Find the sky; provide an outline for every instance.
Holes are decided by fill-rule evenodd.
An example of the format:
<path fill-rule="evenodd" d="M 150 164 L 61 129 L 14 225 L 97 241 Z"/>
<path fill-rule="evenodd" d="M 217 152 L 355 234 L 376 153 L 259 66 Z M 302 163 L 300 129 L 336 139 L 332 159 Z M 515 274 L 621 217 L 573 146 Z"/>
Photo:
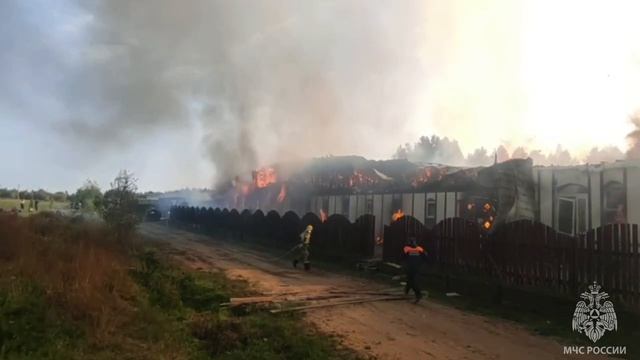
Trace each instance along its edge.
<path fill-rule="evenodd" d="M 635 129 L 628 118 L 640 108 L 640 27 L 636 26 L 640 5 L 637 1 L 456 0 L 448 1 L 371 1 L 359 0 L 306 2 L 282 0 L 257 1 L 89 0 L 6 0 L 0 2 L 0 151 L 0 187 L 40 188 L 71 191 L 93 178 L 105 189 L 121 168 L 135 172 L 141 190 L 165 190 L 188 187 L 210 187 L 222 180 L 263 165 L 318 156 L 355 154 L 377 159 L 389 158 L 399 145 L 433 134 L 457 139 L 465 155 L 482 146 L 491 150 L 500 145 L 554 151 L 559 144 L 575 155 L 585 155 L 593 146 L 627 148 L 626 135 Z"/>

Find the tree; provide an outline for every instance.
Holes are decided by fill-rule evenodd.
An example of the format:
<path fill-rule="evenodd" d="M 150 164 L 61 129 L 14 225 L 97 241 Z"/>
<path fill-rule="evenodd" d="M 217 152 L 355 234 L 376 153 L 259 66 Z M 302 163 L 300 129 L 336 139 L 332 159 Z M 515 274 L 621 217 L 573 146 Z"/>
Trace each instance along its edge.
<path fill-rule="evenodd" d="M 69 197 L 67 193 L 59 191 L 53 194 L 52 195 L 52 200 L 59 202 L 66 202 L 68 198 Z"/>
<path fill-rule="evenodd" d="M 77 190 L 75 194 L 72 195 L 71 200 L 76 207 L 91 211 L 99 209 L 103 196 L 98 184 L 94 181 L 87 179 L 83 186 Z"/>
<path fill-rule="evenodd" d="M 407 143 L 405 146 L 399 146 L 396 151 L 396 152 L 393 156 L 393 158 L 398 159 L 402 159 L 406 160 L 408 158 L 408 154 L 410 150 L 411 146 L 411 145 Z"/>
<path fill-rule="evenodd" d="M 464 163 L 464 157 L 457 141 L 446 137 L 442 138 L 434 135 L 430 137 L 426 136 L 420 137 L 419 141 L 413 145 L 408 144 L 399 147 L 394 155 L 394 158 L 403 159 L 408 159 L 409 161 L 431 163 L 440 163 L 445 164 L 460 165 Z"/>
<path fill-rule="evenodd" d="M 625 155 L 621 150 L 614 146 L 608 146 L 601 148 L 595 147 L 591 149 L 591 150 L 585 159 L 585 163 L 596 164 L 602 162 L 615 162 L 613 161 L 624 159 Z"/>
<path fill-rule="evenodd" d="M 496 153 L 497 161 L 498 163 L 506 161 L 510 159 L 510 156 L 508 151 L 504 145 L 501 145 L 497 148 Z"/>
<path fill-rule="evenodd" d="M 122 243 L 130 241 L 135 230 L 141 219 L 137 211 L 139 203 L 136 192 L 137 188 L 136 184 L 137 180 L 133 175 L 125 170 L 121 170 L 118 175 L 111 184 L 111 189 L 105 192 L 102 202 L 101 211 L 102 216 L 108 226 L 112 228 L 115 233 L 117 240 Z"/>
<path fill-rule="evenodd" d="M 467 164 L 473 166 L 488 166 L 492 164 L 494 160 L 492 156 L 487 153 L 487 150 L 483 146 L 477 149 L 472 153 L 467 156 Z"/>
<path fill-rule="evenodd" d="M 519 147 L 515 149 L 511 156 L 512 159 L 525 159 L 529 157 L 529 156 L 527 152 L 524 147 Z"/>
<path fill-rule="evenodd" d="M 561 145 L 557 145 L 555 153 L 550 153 L 547 158 L 547 161 L 552 165 L 574 165 L 578 163 L 578 161 L 574 159 L 571 155 L 568 150 L 564 149 Z"/>

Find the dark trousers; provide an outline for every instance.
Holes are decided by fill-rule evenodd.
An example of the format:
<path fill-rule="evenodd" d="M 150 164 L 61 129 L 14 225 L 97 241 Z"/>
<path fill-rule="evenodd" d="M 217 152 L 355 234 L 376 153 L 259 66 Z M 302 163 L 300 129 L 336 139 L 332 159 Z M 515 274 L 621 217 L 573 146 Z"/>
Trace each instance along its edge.
<path fill-rule="evenodd" d="M 417 278 L 418 272 L 416 271 L 407 271 L 406 276 L 406 280 L 405 291 L 408 295 L 409 290 L 413 290 L 414 293 L 416 298 L 421 298 L 422 296 L 421 291 L 418 284 Z"/>

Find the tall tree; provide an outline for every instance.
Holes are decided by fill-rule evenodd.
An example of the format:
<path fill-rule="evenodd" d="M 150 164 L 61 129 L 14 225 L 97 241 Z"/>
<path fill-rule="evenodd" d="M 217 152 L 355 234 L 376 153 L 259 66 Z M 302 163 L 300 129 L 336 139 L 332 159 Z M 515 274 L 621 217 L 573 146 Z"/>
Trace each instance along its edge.
<path fill-rule="evenodd" d="M 138 209 L 139 201 L 136 193 L 137 189 L 137 180 L 132 174 L 123 169 L 111 184 L 111 189 L 105 192 L 102 204 L 101 213 L 107 225 L 111 227 L 115 233 L 117 240 L 122 243 L 130 242 L 137 226 L 141 220 L 141 216 L 138 213 Z"/>

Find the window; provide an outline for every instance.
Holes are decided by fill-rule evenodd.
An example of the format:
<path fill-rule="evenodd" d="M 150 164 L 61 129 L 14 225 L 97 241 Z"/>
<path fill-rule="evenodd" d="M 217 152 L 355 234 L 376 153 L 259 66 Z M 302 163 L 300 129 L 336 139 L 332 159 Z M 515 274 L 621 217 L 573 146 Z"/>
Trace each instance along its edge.
<path fill-rule="evenodd" d="M 574 208 L 575 200 L 568 198 L 559 198 L 558 205 L 558 231 L 567 234 L 574 235 Z"/>

